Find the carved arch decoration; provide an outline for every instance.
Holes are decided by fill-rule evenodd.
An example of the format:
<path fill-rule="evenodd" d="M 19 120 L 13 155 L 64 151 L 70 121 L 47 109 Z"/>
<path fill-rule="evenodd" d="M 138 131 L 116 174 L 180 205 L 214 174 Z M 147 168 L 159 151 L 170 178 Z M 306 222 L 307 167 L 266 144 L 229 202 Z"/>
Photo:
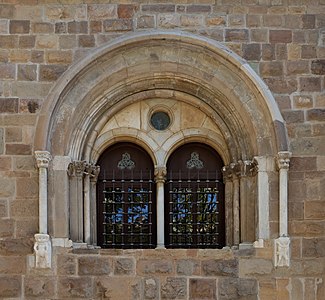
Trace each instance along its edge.
<path fill-rule="evenodd" d="M 245 61 L 220 43 L 204 37 L 177 31 L 148 31 L 125 35 L 95 50 L 74 65 L 63 75 L 52 89 L 42 107 L 38 121 L 35 138 L 35 149 L 43 149 L 49 151 L 53 157 L 68 157 L 72 160 L 94 163 L 108 145 L 123 138 L 140 144 L 147 150 L 158 167 L 167 161 L 169 154 L 181 144 L 187 141 L 199 141 L 203 139 L 218 150 L 223 160 L 229 167 L 225 172 L 227 179 L 231 179 L 233 187 L 239 184 L 234 181 L 231 172 L 236 177 L 254 157 L 263 158 L 263 164 L 267 165 L 268 158 L 274 159 L 279 152 L 288 150 L 287 137 L 283 119 L 271 93 L 265 84 Z M 150 98 L 167 98 L 188 103 L 207 114 L 218 126 L 223 135 L 221 140 L 206 132 L 193 137 L 190 133 L 174 138 L 174 144 L 164 158 L 155 157 L 155 142 L 143 139 L 140 133 L 131 130 L 129 136 L 107 135 L 105 140 L 100 140 L 99 133 L 112 116 L 130 104 Z M 257 237 L 269 238 L 269 224 L 261 229 Z M 68 235 L 66 227 L 56 235 Z M 269 194 L 263 194 L 264 199 L 269 199 Z M 233 243 L 236 238 L 232 238 L 229 243 Z M 263 170 L 271 171 L 266 166 Z M 237 166 L 231 167 L 235 161 Z"/>

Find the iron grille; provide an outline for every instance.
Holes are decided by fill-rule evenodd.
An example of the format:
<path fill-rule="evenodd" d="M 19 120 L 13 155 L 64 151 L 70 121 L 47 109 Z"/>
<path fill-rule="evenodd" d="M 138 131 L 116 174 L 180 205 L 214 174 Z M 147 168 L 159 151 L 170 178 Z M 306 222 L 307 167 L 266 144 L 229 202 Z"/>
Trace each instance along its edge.
<path fill-rule="evenodd" d="M 194 175 L 192 171 L 191 174 L 180 173 L 176 176 L 171 176 L 168 180 L 168 200 L 167 213 L 168 223 L 166 239 L 167 241 L 167 247 L 174 248 L 221 248 L 223 245 L 223 218 L 222 207 L 223 203 L 221 203 L 223 187 L 222 183 L 218 179 L 214 179 L 216 174 L 212 174 L 208 172 L 201 174 L 198 172 Z"/>
<path fill-rule="evenodd" d="M 102 209 L 103 219 L 102 226 L 103 242 L 102 246 L 106 248 L 154 248 L 156 243 L 155 222 L 155 210 L 153 200 L 153 191 L 154 183 L 151 177 L 151 173 L 135 172 L 123 172 L 117 176 L 112 175 L 111 179 L 102 179 L 103 193 Z M 132 179 L 123 179 L 127 177 Z"/>

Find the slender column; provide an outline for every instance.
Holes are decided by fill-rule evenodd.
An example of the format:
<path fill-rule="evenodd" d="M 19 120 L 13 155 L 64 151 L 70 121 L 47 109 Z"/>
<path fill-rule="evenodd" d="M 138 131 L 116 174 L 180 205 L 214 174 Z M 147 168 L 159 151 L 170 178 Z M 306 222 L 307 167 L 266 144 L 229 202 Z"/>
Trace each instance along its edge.
<path fill-rule="evenodd" d="M 240 175 L 240 226 L 241 230 L 240 235 L 240 243 L 251 243 L 255 241 L 255 230 L 256 226 L 255 217 L 255 210 L 256 196 L 255 187 L 256 189 L 255 181 L 255 177 L 256 173 L 255 170 L 256 166 L 252 161 L 248 160 L 244 161 L 239 161 Z"/>
<path fill-rule="evenodd" d="M 255 247 L 264 247 L 264 239 L 269 239 L 269 177 L 267 172 L 268 170 L 268 157 L 254 157 L 254 161 L 255 161 L 257 165 L 258 177 L 257 175 L 258 185 L 258 228 L 257 232 L 258 240 L 254 244 Z"/>
<path fill-rule="evenodd" d="M 90 228 L 90 178 L 91 166 L 90 164 L 86 164 L 85 169 L 85 171 L 83 179 L 83 183 L 84 201 L 84 205 L 83 209 L 84 215 L 84 241 L 88 244 L 90 244 L 90 239 L 91 235 Z"/>
<path fill-rule="evenodd" d="M 291 154 L 289 151 L 278 152 L 278 159 L 277 159 L 279 171 L 279 236 L 284 237 L 288 236 L 288 173 Z"/>
<path fill-rule="evenodd" d="M 225 185 L 225 220 L 226 242 L 226 246 L 231 247 L 233 244 L 233 201 L 232 203 L 233 193 L 232 173 L 230 170 L 229 166 L 224 166 L 222 170 L 223 172 L 223 178 Z"/>
<path fill-rule="evenodd" d="M 234 232 L 234 245 L 237 246 L 239 245 L 240 239 L 240 221 L 239 194 L 239 179 L 235 170 L 235 165 L 234 165 L 230 167 L 234 168 L 233 181 L 233 212 Z"/>
<path fill-rule="evenodd" d="M 90 184 L 90 200 L 91 198 L 90 205 L 90 226 L 91 238 L 90 243 L 97 245 L 97 217 L 96 219 L 97 204 L 96 187 L 98 176 L 100 171 L 100 167 L 99 166 L 91 165 Z"/>
<path fill-rule="evenodd" d="M 70 163 L 68 167 L 68 174 L 70 177 L 70 235 L 71 239 L 75 242 L 83 242 L 83 224 L 84 220 L 83 211 L 83 176 L 86 165 L 86 161 L 75 161 Z"/>
<path fill-rule="evenodd" d="M 165 167 L 156 167 L 155 170 L 155 178 L 157 194 L 157 200 L 156 198 L 157 204 L 157 248 L 165 248 L 164 237 L 164 188 L 165 178 L 167 173 Z"/>
<path fill-rule="evenodd" d="M 47 171 L 51 157 L 50 153 L 46 151 L 35 151 L 35 156 L 38 168 L 39 168 L 39 233 L 43 234 L 47 234 L 48 230 L 47 221 L 48 223 L 47 208 L 47 175 Z"/>

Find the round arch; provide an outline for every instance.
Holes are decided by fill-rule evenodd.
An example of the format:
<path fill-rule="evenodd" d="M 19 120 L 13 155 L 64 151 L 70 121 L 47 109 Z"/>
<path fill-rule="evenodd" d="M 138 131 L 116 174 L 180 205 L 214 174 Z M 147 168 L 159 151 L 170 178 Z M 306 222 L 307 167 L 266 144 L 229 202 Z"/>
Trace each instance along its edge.
<path fill-rule="evenodd" d="M 39 116 L 35 138 L 35 149 L 45 149 L 54 155 L 67 155 L 76 160 L 88 160 L 92 157 L 93 146 L 100 130 L 104 125 L 110 115 L 131 103 L 142 100 L 144 96 L 158 95 L 163 91 L 184 99 L 195 98 L 197 107 L 202 103 L 209 108 L 209 114 L 222 130 L 228 153 L 229 161 L 250 159 L 254 156 L 276 156 L 278 152 L 287 150 L 287 138 L 283 120 L 272 94 L 267 87 L 245 61 L 221 44 L 204 37 L 176 31 L 135 32 L 117 39 L 97 49 L 84 59 L 71 67 L 52 89 L 42 108 Z"/>

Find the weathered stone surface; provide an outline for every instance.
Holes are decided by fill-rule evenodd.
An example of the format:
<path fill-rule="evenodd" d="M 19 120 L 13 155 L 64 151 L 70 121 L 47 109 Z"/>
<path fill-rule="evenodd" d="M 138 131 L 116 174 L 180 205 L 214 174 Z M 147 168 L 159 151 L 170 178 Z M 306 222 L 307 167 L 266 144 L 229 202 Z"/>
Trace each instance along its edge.
<path fill-rule="evenodd" d="M 155 26 L 155 16 L 147 15 L 142 15 L 137 18 L 137 28 L 143 28 L 141 29 L 148 28 L 154 28 Z"/>
<path fill-rule="evenodd" d="M 9 238 L 13 237 L 14 229 L 14 221 L 11 219 L 4 219 L 0 220 L 0 238 Z M 0 216 L 7 217 L 8 213 L 7 212 L 7 206 L 3 203 L 1 203 L 0 206 L 1 211 Z"/>
<path fill-rule="evenodd" d="M 197 300 L 204 300 L 202 299 L 209 300 L 216 299 L 216 280 L 214 279 L 193 278 L 192 278 L 189 281 L 189 291 L 190 299 Z"/>
<path fill-rule="evenodd" d="M 255 275 L 259 275 L 270 274 L 271 273 L 273 269 L 273 265 L 271 261 L 270 260 L 260 259 L 241 259 L 239 262 L 239 272 L 240 276 L 249 276 L 255 274 Z"/>
<path fill-rule="evenodd" d="M 9 255 L 18 256 L 22 256 L 27 254 L 31 254 L 33 252 L 32 247 L 33 247 L 33 243 L 32 239 L 26 239 L 26 236 L 25 238 L 13 239 L 5 239 L 0 241 L 0 255 L 9 256 Z M 12 222 L 12 221 L 13 220 L 9 221 Z"/>
<path fill-rule="evenodd" d="M 114 274 L 117 275 L 130 275 L 135 274 L 135 263 L 134 259 L 130 258 L 119 258 L 121 257 L 114 259 Z"/>
<path fill-rule="evenodd" d="M 91 278 L 89 277 L 75 278 L 77 277 L 60 277 L 58 281 L 58 293 L 59 297 L 66 299 L 78 298 L 82 298 L 91 299 L 93 296 L 94 291 L 93 282 Z"/>
<path fill-rule="evenodd" d="M 68 33 L 82 34 L 80 33 L 86 34 L 88 30 L 88 23 L 86 21 L 76 22 L 78 21 L 68 22 Z"/>
<path fill-rule="evenodd" d="M 9 30 L 10 34 L 25 34 L 29 33 L 30 29 L 30 21 L 26 20 L 11 20 L 9 26 Z"/>
<path fill-rule="evenodd" d="M 231 260 L 211 260 L 203 261 L 202 264 L 202 273 L 207 276 L 237 276 L 238 272 L 238 262 L 235 258 Z"/>
<path fill-rule="evenodd" d="M 235 42 L 235 41 L 239 42 L 243 42 L 248 41 L 248 30 L 244 29 L 226 29 L 225 36 L 225 40 L 228 42 Z"/>
<path fill-rule="evenodd" d="M 16 98 L 0 98 L 0 113 L 17 113 L 18 111 L 18 99 Z"/>
<path fill-rule="evenodd" d="M 13 5 L 5 4 L 1 4 L 0 7 L 0 18 L 9 18 L 9 19 L 13 17 L 15 10 L 15 6 Z"/>
<path fill-rule="evenodd" d="M 46 22 L 37 22 L 32 24 L 32 31 L 36 33 L 46 33 L 51 34 L 49 33 L 54 33 L 54 25 L 52 23 Z"/>
<path fill-rule="evenodd" d="M 90 256 L 86 256 L 78 259 L 78 274 L 81 275 L 107 275 L 111 273 L 112 271 L 112 264 L 111 259 L 107 257 Z"/>
<path fill-rule="evenodd" d="M 18 80 L 27 81 L 32 81 L 36 80 L 37 76 L 37 66 L 35 65 L 19 65 L 18 68 Z"/>
<path fill-rule="evenodd" d="M 41 65 L 40 68 L 40 80 L 43 81 L 54 81 L 56 80 L 66 71 L 67 67 L 63 65 Z"/>
<path fill-rule="evenodd" d="M 118 18 L 132 18 L 137 10 L 138 10 L 138 5 L 130 4 L 119 4 L 117 10 Z"/>
<path fill-rule="evenodd" d="M 6 257 L 0 256 L 0 274 L 18 274 L 16 275 L 22 274 L 24 273 L 26 269 L 26 265 L 25 258 L 24 256 L 4 256 Z"/>
<path fill-rule="evenodd" d="M 76 273 L 77 268 L 76 257 L 72 255 L 61 255 L 57 257 L 57 262 L 58 274 L 61 275 L 75 275 Z"/>
<path fill-rule="evenodd" d="M 271 43 L 291 43 L 292 41 L 292 31 L 290 30 L 270 30 L 269 34 L 269 38 Z"/>
<path fill-rule="evenodd" d="M 142 259 L 137 262 L 137 272 L 140 274 L 156 274 L 154 273 L 161 274 L 171 274 L 173 271 L 173 265 L 171 261 L 160 259 L 162 260 L 154 259 Z"/>
<path fill-rule="evenodd" d="M 19 36 L 19 48 L 34 48 L 36 41 L 36 37 L 34 36 L 28 36 L 22 35 L 24 36 Z"/>
<path fill-rule="evenodd" d="M 322 75 L 324 75 L 325 73 L 325 60 L 314 60 L 313 62 L 312 60 L 311 66 L 311 70 L 313 74 Z"/>
<path fill-rule="evenodd" d="M 14 64 L 8 63 L 4 64 L 1 64 L 0 67 L 0 79 L 7 80 L 14 79 L 15 75 L 15 68 Z"/>
<path fill-rule="evenodd" d="M 88 15 L 90 19 L 97 19 L 95 20 L 102 19 L 110 19 L 117 18 L 117 6 L 114 4 L 95 4 L 93 5 L 88 5 L 87 10 L 88 8 Z"/>
<path fill-rule="evenodd" d="M 156 280 L 158 279 L 150 278 L 145 278 L 144 281 L 144 298 L 147 299 L 159 299 L 159 282 Z"/>
<path fill-rule="evenodd" d="M 275 76 L 275 77 L 284 75 L 283 74 L 283 66 L 282 62 L 261 62 L 260 65 L 260 72 L 261 76 L 266 77 Z"/>
<path fill-rule="evenodd" d="M 78 43 L 79 47 L 94 47 L 95 45 L 95 39 L 94 35 L 79 35 L 78 38 Z"/>
<path fill-rule="evenodd" d="M 323 238 L 306 238 L 302 239 L 302 256 L 305 257 L 324 257 L 325 255 L 325 239 Z"/>
<path fill-rule="evenodd" d="M 142 10 L 143 12 L 158 13 L 167 13 L 174 12 L 175 10 L 175 5 L 171 4 L 166 4 L 152 5 L 148 4 L 150 5 L 142 5 Z"/>
<path fill-rule="evenodd" d="M 161 291 L 161 298 L 164 299 L 186 299 L 187 295 L 187 282 L 186 278 L 171 277 L 167 277 L 166 282 L 167 283 L 162 284 Z"/>
<path fill-rule="evenodd" d="M 261 48 L 260 44 L 244 44 L 243 47 L 243 57 L 248 60 L 257 60 L 259 61 L 261 57 Z"/>
<path fill-rule="evenodd" d="M 325 228 L 325 223 L 324 221 L 320 221 L 316 220 L 318 221 L 294 221 L 290 223 L 289 224 L 289 230 L 290 234 L 298 236 L 313 237 L 319 237 L 323 236 Z"/>
<path fill-rule="evenodd" d="M 20 298 L 22 294 L 21 293 L 21 276 L 7 276 L 1 275 L 0 278 L 0 296 L 4 298 L 11 298 L 15 297 Z"/>
<path fill-rule="evenodd" d="M 30 277 L 25 277 L 24 282 L 24 293 L 25 297 L 40 298 L 54 298 L 55 296 L 55 280 L 53 277 L 39 276 L 32 276 L 34 277 L 28 276 Z"/>
<path fill-rule="evenodd" d="M 321 90 L 321 79 L 318 77 L 304 77 L 300 78 L 300 91 L 305 92 L 320 92 Z"/>
<path fill-rule="evenodd" d="M 253 300 L 258 299 L 258 285 L 256 279 L 249 279 L 229 278 L 220 278 L 218 286 L 218 295 L 220 300 L 241 299 Z"/>
<path fill-rule="evenodd" d="M 0 178 L 0 198 L 12 197 L 14 193 L 15 189 L 15 182 L 12 180 L 5 178 Z"/>
<path fill-rule="evenodd" d="M 187 276 L 195 275 L 199 275 L 200 273 L 200 263 L 198 260 L 188 259 L 178 259 L 176 263 L 176 270 L 177 274 Z"/>
<path fill-rule="evenodd" d="M 96 295 L 101 299 L 112 299 L 135 300 L 142 300 L 148 298 L 144 298 L 144 289 L 141 278 L 129 277 L 124 277 L 122 281 L 120 277 L 113 277 L 101 276 L 96 279 L 95 283 Z"/>
<path fill-rule="evenodd" d="M 133 20 L 131 19 L 114 19 L 112 20 L 105 20 L 103 23 L 103 28 L 105 32 L 120 31 L 128 31 L 132 30 L 133 26 Z"/>
<path fill-rule="evenodd" d="M 307 111 L 307 120 L 312 121 L 324 121 L 325 119 L 325 109 L 311 109 Z"/>

